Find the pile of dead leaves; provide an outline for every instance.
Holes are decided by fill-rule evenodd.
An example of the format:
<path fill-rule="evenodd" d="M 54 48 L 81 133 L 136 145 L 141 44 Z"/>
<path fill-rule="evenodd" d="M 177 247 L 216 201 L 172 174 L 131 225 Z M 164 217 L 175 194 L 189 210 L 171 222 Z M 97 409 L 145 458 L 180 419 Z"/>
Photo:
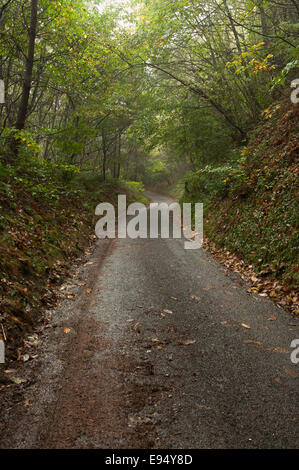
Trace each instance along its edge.
<path fill-rule="evenodd" d="M 274 277 L 275 272 L 271 271 L 271 269 L 261 271 L 260 273 L 256 274 L 253 265 L 248 264 L 237 256 L 224 248 L 219 248 L 212 242 L 205 237 L 203 247 L 211 252 L 213 256 L 218 262 L 226 267 L 230 271 L 238 273 L 243 280 L 249 284 L 248 292 L 255 293 L 263 297 L 268 297 L 280 306 L 292 312 L 295 316 L 299 316 L 299 298 L 298 291 L 281 281 L 277 281 Z"/>

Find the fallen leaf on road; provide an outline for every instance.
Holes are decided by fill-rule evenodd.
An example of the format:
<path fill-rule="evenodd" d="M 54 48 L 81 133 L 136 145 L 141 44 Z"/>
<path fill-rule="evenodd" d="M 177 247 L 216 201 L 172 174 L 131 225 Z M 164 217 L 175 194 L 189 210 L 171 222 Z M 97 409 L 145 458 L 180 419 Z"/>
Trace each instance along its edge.
<path fill-rule="evenodd" d="M 268 321 L 276 321 L 277 319 L 278 318 L 274 316 L 269 318 L 268 317 Z"/>
<path fill-rule="evenodd" d="M 92 289 L 88 289 L 85 291 L 89 294 L 92 293 Z"/>
<path fill-rule="evenodd" d="M 201 298 L 195 295 L 193 295 L 192 294 L 191 299 L 196 301 L 199 302 L 200 302 Z"/>
<path fill-rule="evenodd" d="M 268 347 L 264 347 L 264 345 L 260 342 L 252 340 L 246 340 L 245 343 L 250 343 L 254 344 L 258 346 L 264 351 L 277 352 L 275 353 L 289 354 L 289 351 L 283 348 L 279 347 L 273 347 L 275 348 Z"/>
<path fill-rule="evenodd" d="M 181 345 L 188 345 L 195 344 L 196 342 L 196 340 L 192 340 L 190 339 L 188 340 L 178 340 L 177 343 Z"/>
<path fill-rule="evenodd" d="M 244 323 L 241 324 L 244 328 L 251 329 L 251 326 L 248 325 Z"/>
<path fill-rule="evenodd" d="M 289 354 L 289 351 L 283 348 L 279 347 L 275 347 L 271 350 L 273 350 L 273 352 L 277 352 L 285 354 Z"/>
<path fill-rule="evenodd" d="M 70 328 L 65 328 L 64 331 L 64 333 L 68 334 L 68 332 L 69 334 L 71 330 L 70 329 Z"/>
<path fill-rule="evenodd" d="M 170 314 L 174 313 L 170 310 L 164 309 L 163 312 Z"/>
<path fill-rule="evenodd" d="M 26 380 L 21 378 L 15 377 L 11 377 L 11 379 L 14 383 L 18 385 L 18 384 L 22 384 L 22 383 L 26 382 Z"/>
<path fill-rule="evenodd" d="M 255 344 L 259 346 L 262 346 L 262 343 L 258 341 L 252 340 L 245 340 L 244 343 L 253 344 Z"/>
<path fill-rule="evenodd" d="M 291 370 L 287 369 L 285 369 L 286 374 L 287 374 L 292 377 L 295 378 L 297 377 L 297 374 Z"/>

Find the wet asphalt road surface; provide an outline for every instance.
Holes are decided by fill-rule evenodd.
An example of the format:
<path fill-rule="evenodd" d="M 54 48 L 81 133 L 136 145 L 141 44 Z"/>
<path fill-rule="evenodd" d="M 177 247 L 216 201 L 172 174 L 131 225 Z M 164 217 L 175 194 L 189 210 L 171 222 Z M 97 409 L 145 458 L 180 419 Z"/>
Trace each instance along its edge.
<path fill-rule="evenodd" d="M 65 299 L 60 308 L 52 312 L 51 325 L 41 334 L 40 359 L 23 369 L 26 376 L 36 375 L 36 380 L 29 380 L 24 392 L 27 405 L 8 412 L 5 433 L 1 434 L 1 448 L 181 448 L 298 448 L 298 383 L 299 365 L 291 364 L 291 341 L 299 336 L 297 320 L 269 300 L 247 292 L 247 287 L 237 274 L 229 274 L 205 250 L 185 250 L 183 240 L 122 239 L 99 241 L 84 266 L 80 267 L 65 288 L 73 288 L 74 299 Z M 165 197 L 152 195 L 154 201 L 170 201 Z"/>

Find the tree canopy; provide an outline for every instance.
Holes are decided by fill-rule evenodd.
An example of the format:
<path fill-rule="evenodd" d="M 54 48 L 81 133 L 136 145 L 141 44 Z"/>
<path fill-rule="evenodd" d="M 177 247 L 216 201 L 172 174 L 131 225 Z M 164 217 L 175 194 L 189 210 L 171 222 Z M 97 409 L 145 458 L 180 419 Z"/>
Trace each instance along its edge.
<path fill-rule="evenodd" d="M 5 104 L 0 105 L 1 154 L 3 159 L 13 161 L 16 157 L 33 151 L 46 161 L 60 162 L 87 170 L 101 171 L 103 179 L 108 176 L 150 180 L 190 169 L 195 171 L 203 165 L 228 160 L 236 148 L 246 144 L 248 134 L 271 103 L 275 94 L 279 94 L 298 68 L 298 3 L 293 0 L 274 1 L 254 0 L 154 0 L 119 2 L 71 0 L 3 0 L 0 9 L 0 77 L 5 83 Z"/>

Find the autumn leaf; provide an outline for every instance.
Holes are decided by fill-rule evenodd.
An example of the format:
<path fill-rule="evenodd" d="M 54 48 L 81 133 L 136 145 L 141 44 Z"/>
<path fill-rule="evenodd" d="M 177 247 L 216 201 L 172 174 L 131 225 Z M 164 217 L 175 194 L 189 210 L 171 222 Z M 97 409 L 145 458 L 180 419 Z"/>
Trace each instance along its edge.
<path fill-rule="evenodd" d="M 178 340 L 177 343 L 181 345 L 191 345 L 196 343 L 196 340 L 186 339 L 188 340 Z"/>
<path fill-rule="evenodd" d="M 253 344 L 260 346 L 262 346 L 262 343 L 261 342 L 249 339 L 250 340 L 245 340 L 244 343 Z"/>
<path fill-rule="evenodd" d="M 292 377 L 292 378 L 296 378 L 297 376 L 297 375 L 294 371 L 287 369 L 285 369 L 286 374 Z"/>
<path fill-rule="evenodd" d="M 11 379 L 14 383 L 18 385 L 26 382 L 26 380 L 22 378 L 16 377 L 11 377 Z"/>
<path fill-rule="evenodd" d="M 289 354 L 289 350 L 288 350 L 284 348 L 279 347 L 275 347 L 272 349 L 274 353 L 275 352 L 276 352 L 284 354 Z"/>

